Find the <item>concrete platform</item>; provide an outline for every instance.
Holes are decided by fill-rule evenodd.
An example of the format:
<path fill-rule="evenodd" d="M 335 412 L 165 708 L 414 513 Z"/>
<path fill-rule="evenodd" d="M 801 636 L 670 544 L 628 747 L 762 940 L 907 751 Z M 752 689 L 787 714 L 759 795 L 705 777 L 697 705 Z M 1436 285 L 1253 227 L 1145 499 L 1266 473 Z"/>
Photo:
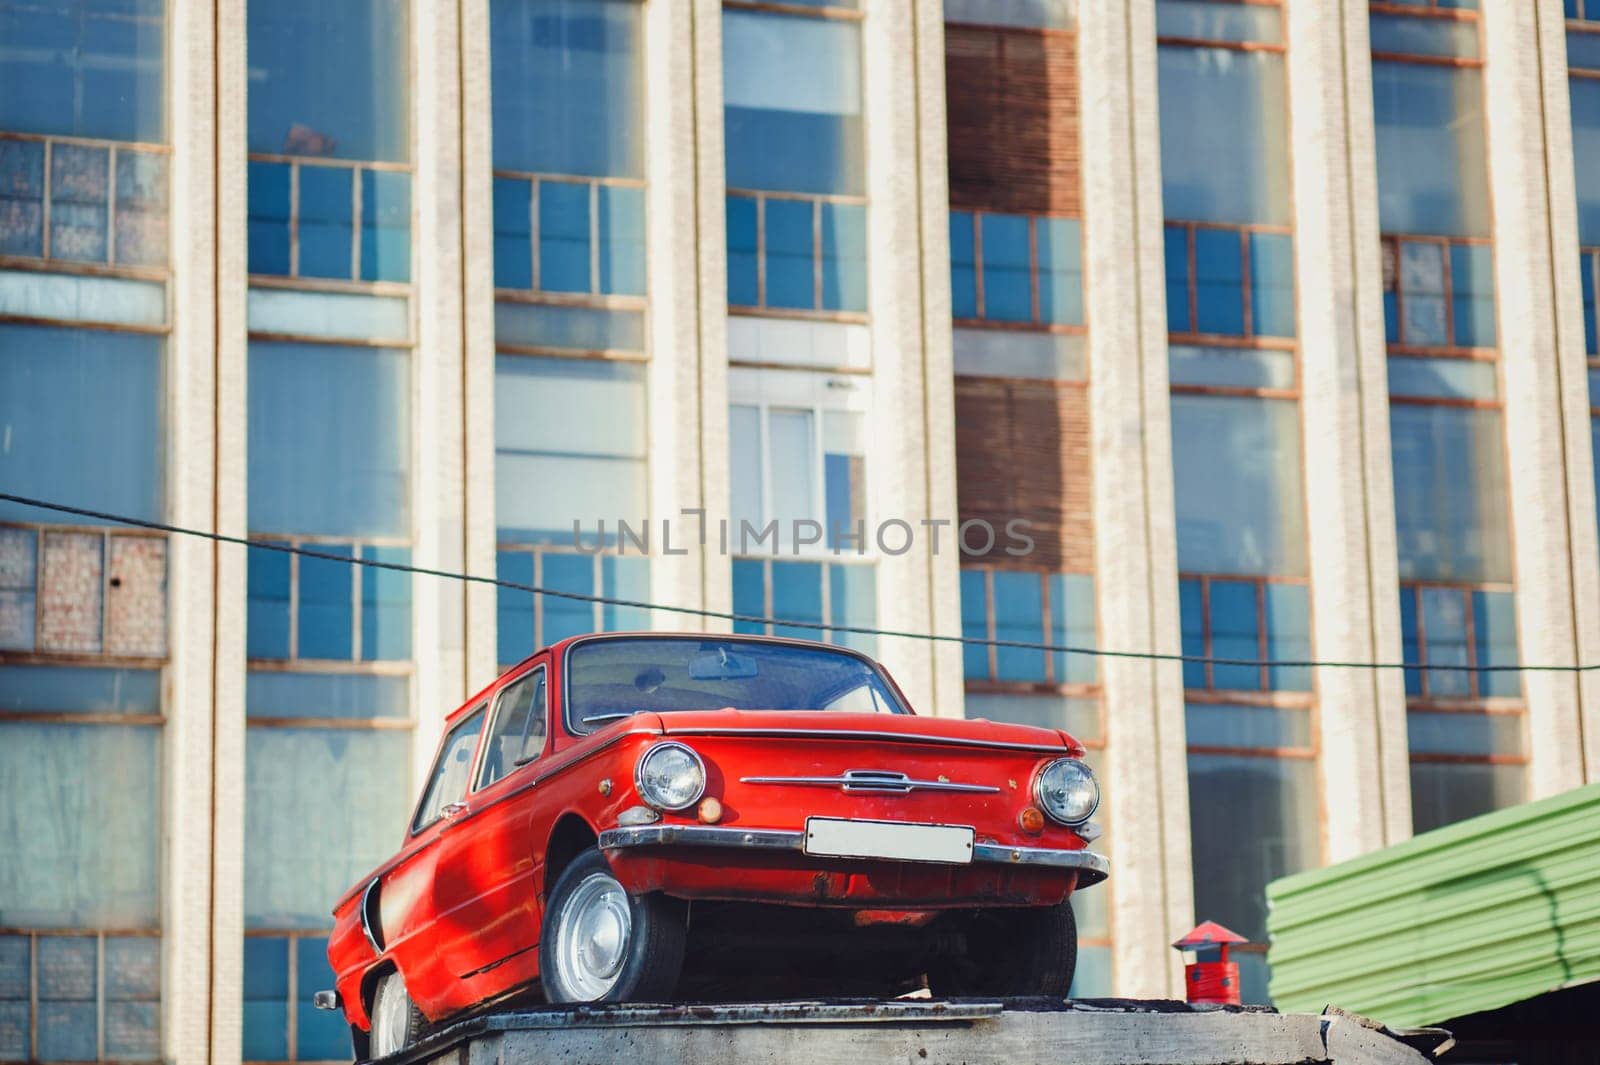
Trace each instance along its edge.
<path fill-rule="evenodd" d="M 745 1004 L 552 1008 L 491 1014 L 463 1021 L 436 1033 L 383 1065 L 586 1065 L 611 1062 L 710 1065 L 873 1065 L 882 1061 L 916 1065 L 1266 1065 L 1422 1065 L 1448 1044 L 1448 1034 L 1434 1029 L 1396 1034 L 1357 1016 L 1334 1010 L 1321 1014 L 1281 1014 L 1263 1008 L 1197 1007 L 1177 1002 L 1010 1000 L 906 1000 L 866 1002 L 832 1001 Z"/>

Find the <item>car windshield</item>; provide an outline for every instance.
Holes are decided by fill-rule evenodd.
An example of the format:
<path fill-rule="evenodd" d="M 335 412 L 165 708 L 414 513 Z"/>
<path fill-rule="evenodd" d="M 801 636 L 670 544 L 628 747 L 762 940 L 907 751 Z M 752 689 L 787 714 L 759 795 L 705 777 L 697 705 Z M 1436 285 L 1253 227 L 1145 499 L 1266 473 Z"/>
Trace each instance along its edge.
<path fill-rule="evenodd" d="M 596 639 L 575 644 L 568 654 L 565 704 L 568 727 L 581 734 L 635 713 L 717 709 L 810 710 L 898 713 L 906 712 L 879 670 L 867 660 L 849 652 L 802 645 L 701 637 L 630 637 Z"/>

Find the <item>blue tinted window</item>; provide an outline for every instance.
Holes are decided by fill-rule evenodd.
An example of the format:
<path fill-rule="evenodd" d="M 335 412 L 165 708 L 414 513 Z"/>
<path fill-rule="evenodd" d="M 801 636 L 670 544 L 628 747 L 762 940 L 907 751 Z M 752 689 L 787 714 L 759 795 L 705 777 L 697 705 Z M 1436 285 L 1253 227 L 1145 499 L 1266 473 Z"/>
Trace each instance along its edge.
<path fill-rule="evenodd" d="M 750 307 L 759 305 L 758 248 L 758 202 L 752 197 L 728 196 L 726 201 L 728 296 L 729 305 Z"/>
<path fill-rule="evenodd" d="M 600 185 L 597 191 L 599 258 L 599 291 L 604 294 L 643 295 L 646 288 L 645 271 L 644 190 L 640 188 Z"/>
<path fill-rule="evenodd" d="M 494 166 L 506 169 L 557 174 L 639 177 L 643 173 L 642 64 L 640 30 L 643 8 L 636 0 L 493 0 L 490 4 L 491 88 Z"/>
<path fill-rule="evenodd" d="M 248 164 L 248 267 L 250 273 L 288 275 L 291 269 L 291 182 L 292 168 L 289 164 L 252 161 Z"/>
<path fill-rule="evenodd" d="M 328 940 L 324 937 L 302 937 L 295 942 L 296 985 L 298 996 L 294 1006 L 296 1013 L 296 1061 L 343 1060 L 350 1055 L 350 1030 L 339 1012 L 316 1009 L 312 1000 L 316 990 L 334 987 L 334 974 L 329 964 L 327 954 Z"/>
<path fill-rule="evenodd" d="M 1212 657 L 1255 662 L 1261 660 L 1260 627 L 1257 606 L 1257 586 L 1252 581 L 1211 580 L 1209 588 L 1209 608 L 1212 642 Z M 1217 663 L 1213 663 L 1213 685 L 1218 688 L 1256 690 L 1261 687 L 1260 668 L 1254 665 Z"/>
<path fill-rule="evenodd" d="M 1033 317 L 1029 220 L 1024 216 L 985 214 L 982 218 L 982 243 L 984 314 L 985 319 L 1001 321 L 1031 321 Z"/>
<path fill-rule="evenodd" d="M 97 0 L 55 0 L 51 3 L 11 4 L 0 10 L 0 39 L 8 45 L 0 69 L 0 130 L 149 142 L 164 141 L 164 6 L 161 0 L 125 0 L 113 4 Z"/>
<path fill-rule="evenodd" d="M 44 145 L 37 142 L 0 140 L 0 255 L 39 256 L 43 253 Z M 4 67 L 0 65 L 0 78 L 4 78 Z"/>
<path fill-rule="evenodd" d="M 813 206 L 809 201 L 769 200 L 765 204 L 765 240 L 766 306 L 795 309 L 812 309 L 817 305 L 815 296 Z"/>
<path fill-rule="evenodd" d="M 1091 648 L 1096 645 L 1094 585 L 1092 576 L 1078 574 L 1052 574 L 1047 578 L 1051 607 L 1051 629 L 1048 642 L 1055 646 Z M 1055 678 L 1058 683 L 1091 683 L 1098 679 L 1098 659 L 1095 655 L 1057 652 L 1052 655 Z"/>
<path fill-rule="evenodd" d="M 404 282 L 410 280 L 410 174 L 391 171 L 368 170 L 361 171 L 361 280 Z"/>
<path fill-rule="evenodd" d="M 405 162 L 410 157 L 408 116 L 410 106 L 409 5 L 399 0 L 344 0 L 332 4 L 317 0 L 261 0 L 248 4 L 247 48 L 249 68 L 248 145 L 251 152 Z"/>
<path fill-rule="evenodd" d="M 973 215 L 969 212 L 952 210 L 949 215 L 949 233 L 952 275 L 952 316 L 957 319 L 969 319 L 977 317 L 975 244 Z"/>
<path fill-rule="evenodd" d="M 354 576 L 351 564 L 318 557 L 302 556 L 299 560 L 300 573 L 298 635 L 300 657 L 316 659 L 349 659 L 353 656 Z M 353 559 L 355 551 L 348 545 L 317 544 L 308 546 L 320 553 Z"/>
<path fill-rule="evenodd" d="M 876 598 L 875 567 L 868 565 L 845 565 L 835 564 L 829 566 L 830 620 L 834 623 L 856 628 L 873 628 L 876 624 Z M 852 647 L 870 654 L 876 650 L 876 638 L 870 634 L 830 631 L 826 636 L 830 642 Z"/>
<path fill-rule="evenodd" d="M 285 718 L 303 717 L 348 720 L 379 718 L 402 719 L 409 717 L 408 680 L 404 677 L 341 672 L 291 672 L 275 670 L 250 670 L 246 677 L 246 717 Z"/>
<path fill-rule="evenodd" d="M 1180 394 L 1171 399 L 1179 568 L 1185 572 L 1297 576 L 1306 572 L 1306 540 L 1298 409 L 1294 401 Z"/>
<path fill-rule="evenodd" d="M 822 567 L 821 563 L 775 561 L 770 563 L 772 595 L 771 616 L 776 619 L 819 623 L 824 621 L 822 598 Z M 821 628 L 774 624 L 773 635 L 815 640 L 823 638 Z"/>
<path fill-rule="evenodd" d="M 1420 591 L 1421 618 L 1428 666 L 1426 682 L 1428 693 L 1433 696 L 1467 696 L 1471 694 L 1471 675 L 1464 670 L 1439 668 L 1445 666 L 1464 666 L 1470 664 L 1467 636 L 1467 617 L 1468 595 L 1460 589 L 1450 588 L 1423 587 Z"/>
<path fill-rule="evenodd" d="M 403 660 L 411 658 L 411 574 L 402 571 L 369 566 L 361 568 L 362 624 L 362 659 L 367 660 Z M 364 546 L 361 552 L 363 558 L 381 563 L 405 566 L 411 563 L 411 552 L 408 548 Z"/>
<path fill-rule="evenodd" d="M 1494 347 L 1496 343 L 1496 316 L 1492 248 L 1484 245 L 1453 245 L 1450 250 L 1452 307 L 1456 346 Z"/>
<path fill-rule="evenodd" d="M 1180 619 L 1183 656 L 1200 658 L 1207 657 L 1204 636 L 1205 622 L 1202 585 L 1198 579 L 1182 579 L 1179 584 Z M 1207 671 L 1205 662 L 1187 662 L 1183 663 L 1184 684 L 1186 688 L 1207 688 Z"/>
<path fill-rule="evenodd" d="M 988 640 L 988 613 L 986 576 L 983 570 L 963 569 L 960 576 L 962 629 L 963 637 L 970 640 Z M 969 680 L 985 680 L 989 678 L 989 649 L 985 644 L 964 643 L 963 648 L 964 675 Z"/>
<path fill-rule="evenodd" d="M 1164 45 L 1158 49 L 1162 177 L 1166 218 L 1196 221 L 1287 224 L 1289 220 L 1287 129 L 1283 57 L 1279 54 Z"/>
<path fill-rule="evenodd" d="M 168 237 L 167 216 L 168 182 L 168 162 L 166 157 L 148 152 L 123 151 L 118 153 L 116 164 L 116 262 L 135 265 L 155 265 L 167 262 Z"/>
<path fill-rule="evenodd" d="M 1400 576 L 1404 579 L 1459 581 L 1511 581 L 1512 574 L 1501 417 L 1498 411 L 1394 403 L 1390 415 Z"/>
<path fill-rule="evenodd" d="M 1519 660 L 1514 595 L 1508 592 L 1472 591 L 1472 602 L 1476 663 L 1481 666 L 1514 666 Z M 1510 670 L 1479 673 L 1478 678 L 1480 695 L 1514 697 L 1521 694 L 1520 673 Z"/>
<path fill-rule="evenodd" d="M 357 536 L 409 534 L 408 488 L 410 475 L 410 382 L 408 353 L 396 350 L 253 342 L 249 360 L 249 519 L 252 530 Z"/>
<path fill-rule="evenodd" d="M 1243 255 L 1241 235 L 1237 231 L 1200 228 L 1195 231 L 1195 263 L 1197 294 L 1198 332 L 1219 335 L 1244 335 L 1243 305 Z"/>
<path fill-rule="evenodd" d="M 539 286 L 543 291 L 585 293 L 592 291 L 590 267 L 590 189 L 589 185 L 566 182 L 543 181 L 539 189 Z"/>
<path fill-rule="evenodd" d="M 544 623 L 543 642 L 548 645 L 571 636 L 595 631 L 595 605 L 590 601 L 542 595 L 539 599 Z M 543 557 L 540 586 L 545 589 L 591 595 L 597 594 L 594 585 L 594 559 L 587 555 L 548 553 Z"/>
<path fill-rule="evenodd" d="M 1045 637 L 1041 578 L 1038 573 L 997 570 L 992 573 L 994 592 L 995 640 L 1041 644 Z M 1023 681 L 1042 682 L 1046 680 L 1046 652 L 1036 649 L 1000 646 L 996 650 L 997 679 L 1004 681 Z"/>
<path fill-rule="evenodd" d="M 349 280 L 352 276 L 353 204 L 353 170 L 343 167 L 303 166 L 299 170 L 299 276 Z"/>
<path fill-rule="evenodd" d="M 1312 657 L 1308 587 L 1297 584 L 1269 583 L 1264 586 L 1267 633 L 1267 658 L 1274 661 L 1310 661 Z M 1274 690 L 1310 691 L 1312 687 L 1311 671 L 1308 667 L 1274 666 L 1269 669 L 1269 687 Z"/>
<path fill-rule="evenodd" d="M 1409 345 L 1441 346 L 1449 342 L 1447 318 L 1445 267 L 1445 249 L 1436 243 L 1401 241 L 1399 245 L 1398 281 L 1401 297 L 1397 339 Z"/>
<path fill-rule="evenodd" d="M 649 561 L 643 558 L 606 555 L 602 559 L 602 579 L 603 593 L 606 597 L 643 602 L 649 600 Z M 607 603 L 602 608 L 603 627 L 607 631 L 649 629 L 649 611 L 641 608 Z"/>
<path fill-rule="evenodd" d="M 1586 353 L 1592 356 L 1600 353 L 1600 344 L 1597 340 L 1595 253 L 1585 252 L 1580 255 L 1580 270 L 1582 283 Z"/>
<path fill-rule="evenodd" d="M 288 1005 L 289 941 L 287 937 L 251 937 L 244 939 L 243 1058 L 254 1061 L 281 1061 L 288 1059 Z"/>
<path fill-rule="evenodd" d="M 1403 663 L 1414 665 L 1421 662 L 1421 647 L 1417 619 L 1417 607 L 1418 589 L 1404 586 L 1400 590 L 1400 608 L 1403 642 Z M 1404 670 L 1407 696 L 1417 696 L 1422 694 L 1422 678 L 1420 669 L 1408 668 Z"/>
<path fill-rule="evenodd" d="M 532 182 L 525 179 L 495 177 L 493 184 L 493 195 L 495 286 L 501 288 L 529 289 L 533 287 L 531 238 L 532 230 Z"/>
<path fill-rule="evenodd" d="M 726 184 L 731 188 L 863 195 L 865 189 L 861 108 L 860 29 L 857 23 L 761 12 L 724 11 L 723 18 Z"/>
<path fill-rule="evenodd" d="M 110 155 L 106 149 L 64 144 L 54 147 L 51 175 L 51 253 L 54 258 L 87 262 L 105 262 L 108 257 L 108 200 L 111 186 Z"/>
<path fill-rule="evenodd" d="M 252 548 L 247 555 L 248 588 L 247 653 L 249 657 L 285 659 L 290 656 L 290 591 L 292 556 L 285 552 Z"/>
<path fill-rule="evenodd" d="M 1292 240 L 1288 235 L 1253 233 L 1249 237 L 1251 260 L 1252 332 L 1259 336 L 1293 337 L 1296 329 L 1294 272 Z"/>
<path fill-rule="evenodd" d="M 535 626 L 535 601 L 533 592 L 497 587 L 497 659 L 502 667 L 516 663 L 536 649 Z M 497 555 L 496 579 L 528 587 L 534 585 L 533 554 L 526 551 L 499 551 Z"/>
<path fill-rule="evenodd" d="M 1168 328 L 1171 333 L 1191 333 L 1189 297 L 1189 248 L 1188 231 L 1182 227 L 1166 226 L 1165 231 L 1165 267 Z"/>
<path fill-rule="evenodd" d="M 765 565 L 762 561 L 735 559 L 732 563 L 732 585 L 733 613 L 759 619 L 767 616 L 765 586 Z M 767 628 L 762 622 L 741 620 L 734 622 L 734 632 L 744 634 L 764 634 Z"/>
<path fill-rule="evenodd" d="M 1080 224 L 1077 219 L 1040 217 L 1035 220 L 1038 268 L 1039 317 L 1044 323 L 1081 325 L 1084 321 Z"/>
<path fill-rule="evenodd" d="M 1569 79 L 1571 115 L 1577 198 L 1579 242 L 1584 245 L 1600 245 L 1600 79 L 1575 77 Z M 1600 35 L 1585 35 L 1600 42 Z"/>
<path fill-rule="evenodd" d="M 157 521 L 163 514 L 163 345 L 159 337 L 101 331 L 0 324 L 0 482 L 8 492 Z M 72 520 L 57 513 L 33 511 L 12 503 L 0 503 L 0 518 L 58 523 Z"/>
<path fill-rule="evenodd" d="M 1459 236 L 1489 235 L 1489 204 L 1480 70 L 1385 61 L 1372 64 L 1380 204 L 1380 224 L 1383 232 Z"/>
<path fill-rule="evenodd" d="M 825 202 L 821 204 L 822 309 L 863 312 L 867 309 L 866 296 L 867 283 L 866 270 L 866 209 L 861 206 Z"/>

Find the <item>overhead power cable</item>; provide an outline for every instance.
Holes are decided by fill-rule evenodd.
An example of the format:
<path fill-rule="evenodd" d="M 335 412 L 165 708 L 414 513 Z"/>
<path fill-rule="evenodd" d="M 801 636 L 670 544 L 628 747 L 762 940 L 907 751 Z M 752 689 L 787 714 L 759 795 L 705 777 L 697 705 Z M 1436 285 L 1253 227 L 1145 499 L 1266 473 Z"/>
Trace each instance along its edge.
<path fill-rule="evenodd" d="M 1108 649 L 1017 640 L 1004 640 L 855 626 L 713 610 L 555 589 L 486 576 L 332 553 L 270 540 L 258 540 L 101 511 L 0 491 L 0 500 L 102 522 L 204 539 L 261 551 L 269 551 L 366 567 L 477 584 L 574 601 L 665 612 L 714 620 L 809 629 L 818 631 L 1109 658 L 1265 668 L 1332 668 L 1370 670 L 1428 669 L 1478 673 L 1515 672 L 1577 673 L 1600 669 L 1600 664 L 1554 665 L 1424 663 L 1254 659 Z"/>

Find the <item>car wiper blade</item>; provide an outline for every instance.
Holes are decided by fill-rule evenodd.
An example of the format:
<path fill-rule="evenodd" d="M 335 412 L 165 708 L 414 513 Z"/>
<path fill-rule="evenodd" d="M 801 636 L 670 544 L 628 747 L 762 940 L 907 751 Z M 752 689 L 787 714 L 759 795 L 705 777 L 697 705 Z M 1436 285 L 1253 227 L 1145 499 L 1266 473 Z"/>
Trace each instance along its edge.
<path fill-rule="evenodd" d="M 580 719 L 582 724 L 590 724 L 618 720 L 633 716 L 638 711 L 630 711 L 626 712 L 612 712 L 601 714 L 586 716 Z"/>

